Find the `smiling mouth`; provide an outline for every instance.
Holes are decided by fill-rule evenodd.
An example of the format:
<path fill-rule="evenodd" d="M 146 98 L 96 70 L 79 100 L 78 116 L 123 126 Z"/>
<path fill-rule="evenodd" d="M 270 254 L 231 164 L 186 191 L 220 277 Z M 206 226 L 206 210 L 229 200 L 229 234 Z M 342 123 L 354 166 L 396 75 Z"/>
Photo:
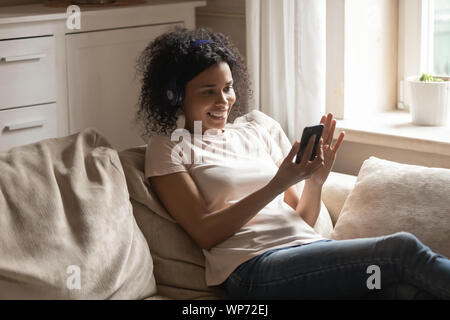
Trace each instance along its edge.
<path fill-rule="evenodd" d="M 223 112 L 207 112 L 207 115 L 213 119 L 220 120 L 224 120 L 227 116 L 227 112 L 225 111 Z"/>

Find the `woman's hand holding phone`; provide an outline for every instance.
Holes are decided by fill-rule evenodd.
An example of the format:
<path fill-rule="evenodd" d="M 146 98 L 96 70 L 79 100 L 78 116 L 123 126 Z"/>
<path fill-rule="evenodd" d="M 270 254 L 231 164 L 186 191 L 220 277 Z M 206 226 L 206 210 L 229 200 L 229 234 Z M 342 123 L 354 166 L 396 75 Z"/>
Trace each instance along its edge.
<path fill-rule="evenodd" d="M 282 163 L 272 181 L 277 184 L 282 190 L 285 190 L 291 186 L 303 180 L 307 179 L 316 171 L 324 166 L 324 159 L 322 146 L 324 140 L 320 138 L 317 148 L 317 155 L 311 162 L 310 160 L 313 150 L 316 135 L 313 135 L 309 140 L 300 163 L 295 163 L 295 159 L 300 149 L 300 141 L 295 141 L 289 153 Z"/>

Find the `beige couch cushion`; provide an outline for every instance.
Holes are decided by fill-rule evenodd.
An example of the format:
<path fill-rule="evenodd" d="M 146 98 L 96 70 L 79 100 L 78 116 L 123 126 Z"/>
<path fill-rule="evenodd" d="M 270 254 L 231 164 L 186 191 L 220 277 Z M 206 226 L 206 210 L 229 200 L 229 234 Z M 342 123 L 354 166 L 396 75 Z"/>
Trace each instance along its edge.
<path fill-rule="evenodd" d="M 334 227 L 335 226 L 340 214 L 346 199 L 354 187 L 357 177 L 353 175 L 345 174 L 331 171 L 326 181 L 323 186 L 322 191 L 322 198 L 325 205 L 330 215 Z"/>
<path fill-rule="evenodd" d="M 355 187 L 348 196 L 334 230 L 332 237 L 338 239 L 379 236 L 401 231 L 406 231 L 413 234 L 434 251 L 444 255 L 450 258 L 450 169 L 445 169 L 403 164 L 371 157 L 363 163 L 358 175 Z"/>
<path fill-rule="evenodd" d="M 0 159 L 0 299 L 143 299 L 155 293 L 156 289 L 153 273 L 153 265 L 148 246 L 134 219 L 124 174 L 117 154 L 103 137 L 93 130 L 86 130 L 80 133 L 57 139 L 51 139 L 1 152 Z"/>

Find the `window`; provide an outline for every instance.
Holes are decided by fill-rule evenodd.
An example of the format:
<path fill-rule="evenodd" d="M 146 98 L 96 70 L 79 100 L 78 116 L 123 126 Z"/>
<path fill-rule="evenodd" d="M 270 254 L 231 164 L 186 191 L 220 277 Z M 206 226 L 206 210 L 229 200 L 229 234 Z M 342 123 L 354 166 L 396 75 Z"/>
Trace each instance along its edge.
<path fill-rule="evenodd" d="M 395 161 L 422 164 L 438 167 L 447 167 L 450 153 L 450 126 L 426 126 L 418 127 L 411 124 L 411 116 L 409 112 L 410 91 L 404 80 L 410 76 L 419 75 L 423 72 L 438 73 L 448 72 L 447 66 L 450 62 L 450 0 L 327 0 L 327 112 L 333 112 L 337 119 L 337 134 L 342 131 L 346 131 L 346 141 L 353 144 L 346 144 L 346 153 L 353 155 L 337 163 L 338 171 L 348 171 L 349 166 L 359 167 L 364 156 L 377 154 Z M 390 97 L 384 108 L 380 97 Z M 441 71 L 434 70 L 435 63 Z M 363 116 L 353 116 L 359 111 Z M 393 93 L 393 98 L 389 93 L 390 89 Z"/>
<path fill-rule="evenodd" d="M 425 72 L 437 75 L 445 75 L 450 76 L 450 0 L 399 0 L 399 29 L 398 62 L 398 78 L 399 84 L 397 108 L 409 110 L 409 105 L 410 97 L 404 79 L 410 76 L 417 75 Z"/>
<path fill-rule="evenodd" d="M 433 74 L 444 75 L 450 76 L 450 0 L 435 0 L 434 13 L 433 11 L 434 19 L 434 34 L 433 38 L 434 42 L 433 49 Z"/>
<path fill-rule="evenodd" d="M 409 111 L 410 95 L 405 79 L 411 76 L 429 73 L 450 76 L 450 0 L 385 0 L 381 1 L 359 0 L 327 0 L 327 82 L 326 95 L 327 111 L 332 112 L 340 119 L 358 118 L 357 113 L 364 115 L 370 113 L 375 114 L 403 109 L 405 112 Z"/>
<path fill-rule="evenodd" d="M 411 115 L 409 111 L 410 91 L 404 80 L 410 76 L 416 76 L 423 72 L 435 73 L 433 63 L 445 66 L 449 64 L 450 40 L 450 0 L 327 0 L 327 112 L 333 112 L 337 119 L 336 127 L 337 133 L 346 131 L 346 139 L 346 153 L 353 155 L 337 162 L 338 171 L 344 172 L 359 168 L 363 159 L 375 154 L 395 161 L 439 167 L 447 167 L 450 153 L 450 126 L 423 126 L 419 128 L 411 123 Z M 389 97 L 383 107 L 382 101 L 379 97 Z M 353 116 L 359 111 L 363 116 Z M 381 80 L 377 85 L 376 78 Z M 387 93 L 392 90 L 392 96 Z"/>

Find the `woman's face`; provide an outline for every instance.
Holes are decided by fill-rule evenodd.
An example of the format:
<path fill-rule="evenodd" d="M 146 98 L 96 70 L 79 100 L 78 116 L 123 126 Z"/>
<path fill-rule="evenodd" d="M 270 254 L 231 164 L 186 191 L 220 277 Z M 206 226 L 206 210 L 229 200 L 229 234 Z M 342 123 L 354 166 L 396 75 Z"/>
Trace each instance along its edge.
<path fill-rule="evenodd" d="M 202 121 L 202 134 L 209 129 L 223 129 L 227 122 L 227 118 L 236 99 L 236 96 L 233 87 L 233 83 L 232 74 L 228 64 L 224 62 L 222 62 L 208 68 L 199 74 L 186 84 L 185 91 L 185 96 L 181 105 L 185 115 L 185 128 L 194 134 L 194 121 Z"/>

